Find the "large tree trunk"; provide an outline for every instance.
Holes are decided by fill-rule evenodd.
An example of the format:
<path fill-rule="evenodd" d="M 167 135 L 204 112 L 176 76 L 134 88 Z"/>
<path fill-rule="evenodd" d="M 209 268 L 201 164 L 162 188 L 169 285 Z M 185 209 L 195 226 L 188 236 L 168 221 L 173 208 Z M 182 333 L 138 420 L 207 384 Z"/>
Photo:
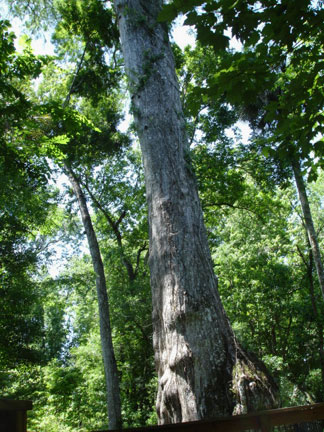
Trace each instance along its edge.
<path fill-rule="evenodd" d="M 305 225 L 314 260 L 316 270 L 319 282 L 323 297 L 324 299 L 324 273 L 321 255 L 316 233 L 309 204 L 308 197 L 306 191 L 304 180 L 301 172 L 300 165 L 298 159 L 293 157 L 291 160 L 291 164 L 293 169 L 294 175 L 299 197 L 303 213 Z"/>
<path fill-rule="evenodd" d="M 150 255 L 149 259 L 153 302 L 154 350 L 159 381 L 157 401 L 157 409 L 160 423 L 188 421 L 232 413 L 235 404 L 234 395 L 240 400 L 235 411 L 241 412 L 249 408 L 256 408 L 259 403 L 269 406 L 273 401 L 273 395 L 264 389 L 269 385 L 265 370 L 256 372 L 255 364 L 237 345 L 219 297 L 216 278 L 208 246 L 201 208 L 194 176 L 190 162 L 188 144 L 173 57 L 169 44 L 166 26 L 156 22 L 162 4 L 161 0 L 114 0 L 132 100 L 133 113 L 141 146 L 144 166 L 149 216 Z"/>
<path fill-rule="evenodd" d="M 108 299 L 105 275 L 99 247 L 97 239 L 88 209 L 86 199 L 80 186 L 79 182 L 72 169 L 66 163 L 65 171 L 71 183 L 74 193 L 77 197 L 83 224 L 87 237 L 90 253 L 96 278 L 96 283 L 99 313 L 100 331 L 102 351 L 106 383 L 108 418 L 110 429 L 118 429 L 122 427 L 120 395 L 118 372 L 112 342 Z"/>

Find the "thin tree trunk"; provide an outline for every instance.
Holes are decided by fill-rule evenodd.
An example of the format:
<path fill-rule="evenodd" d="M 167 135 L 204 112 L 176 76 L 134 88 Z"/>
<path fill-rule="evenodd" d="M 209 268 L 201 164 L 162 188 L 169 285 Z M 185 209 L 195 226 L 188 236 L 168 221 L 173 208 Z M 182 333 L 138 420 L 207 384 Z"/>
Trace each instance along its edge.
<path fill-rule="evenodd" d="M 269 387 L 264 370 L 257 375 L 254 363 L 237 344 L 222 305 L 217 288 L 217 279 L 214 273 L 195 180 L 190 161 L 187 136 L 172 52 L 169 44 L 166 26 L 157 22 L 157 17 L 162 5 L 162 0 L 115 0 L 115 6 L 130 89 L 135 122 L 141 146 L 145 173 L 146 191 L 149 212 L 150 264 L 153 309 L 153 338 L 156 366 L 159 380 L 157 402 L 157 410 L 160 423 L 187 421 L 231 414 L 235 405 L 234 392 L 240 401 L 236 413 L 256 405 L 263 399 L 264 405 L 274 396 L 264 387 Z"/>
<path fill-rule="evenodd" d="M 314 226 L 311 212 L 307 195 L 305 185 L 301 171 L 299 161 L 293 157 L 291 161 L 299 197 L 303 213 L 305 224 L 310 245 L 314 260 L 316 270 L 319 282 L 323 297 L 324 299 L 324 273 L 321 255 L 316 233 Z"/>
<path fill-rule="evenodd" d="M 98 301 L 100 328 L 101 343 L 105 374 L 106 384 L 109 429 L 118 429 L 122 427 L 120 395 L 118 372 L 112 342 L 108 299 L 105 275 L 99 247 L 97 239 L 88 209 L 86 199 L 83 193 L 78 180 L 73 171 L 66 163 L 65 166 L 65 171 L 71 183 L 74 192 L 77 198 L 84 228 L 86 233 L 94 270 L 96 277 L 96 284 Z"/>
<path fill-rule="evenodd" d="M 316 303 L 316 298 L 314 289 L 313 270 L 313 254 L 310 248 L 309 254 L 308 265 L 306 266 L 309 285 L 309 292 L 311 300 L 313 312 L 317 328 L 317 332 L 319 349 L 320 364 L 322 385 L 322 389 L 320 393 L 316 395 L 316 402 L 322 402 L 324 399 L 324 346 L 323 331 L 323 327 Z"/>

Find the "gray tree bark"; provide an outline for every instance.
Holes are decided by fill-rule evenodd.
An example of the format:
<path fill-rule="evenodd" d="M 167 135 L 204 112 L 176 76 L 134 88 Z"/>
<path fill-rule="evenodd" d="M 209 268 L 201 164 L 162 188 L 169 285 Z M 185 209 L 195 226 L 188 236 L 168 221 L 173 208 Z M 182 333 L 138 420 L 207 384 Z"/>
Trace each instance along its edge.
<path fill-rule="evenodd" d="M 267 391 L 271 386 L 264 370 L 256 372 L 255 364 L 237 345 L 219 296 L 216 277 L 214 273 L 194 175 L 190 162 L 188 144 L 172 52 L 170 48 L 166 26 L 156 21 L 162 4 L 162 0 L 114 0 L 129 84 L 135 122 L 141 146 L 144 166 L 149 217 L 150 252 L 149 259 L 153 304 L 153 338 L 156 366 L 159 380 L 157 402 L 157 410 L 160 423 L 180 422 L 231 414 L 235 405 L 234 392 L 238 400 L 236 412 L 246 411 L 244 407 L 255 408 L 262 398 L 272 404 L 274 395 Z"/>
<path fill-rule="evenodd" d="M 293 170 L 296 184 L 301 205 L 303 213 L 305 224 L 306 229 L 314 260 L 314 262 L 319 282 L 323 297 L 324 299 L 324 273 L 322 260 L 316 232 L 314 226 L 312 215 L 307 194 L 303 177 L 301 171 L 300 164 L 297 158 L 291 157 L 291 163 Z"/>
<path fill-rule="evenodd" d="M 79 182 L 72 169 L 65 163 L 65 172 L 69 179 L 78 202 L 83 224 L 86 234 L 93 266 L 96 277 L 96 284 L 98 303 L 101 343 L 106 383 L 108 419 L 110 429 L 118 429 L 122 427 L 121 407 L 119 381 L 117 366 L 112 342 L 110 321 L 109 306 L 104 268 L 96 235 L 92 224 L 91 217 L 88 210 L 86 199 L 80 186 Z"/>

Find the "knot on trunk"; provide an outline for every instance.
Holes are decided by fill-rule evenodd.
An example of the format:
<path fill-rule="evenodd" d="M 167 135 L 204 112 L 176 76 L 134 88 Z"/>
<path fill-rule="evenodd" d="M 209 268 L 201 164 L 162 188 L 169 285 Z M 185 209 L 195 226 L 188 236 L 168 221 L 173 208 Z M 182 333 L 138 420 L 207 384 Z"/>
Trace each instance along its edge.
<path fill-rule="evenodd" d="M 234 394 L 235 406 L 233 411 L 233 415 L 244 414 L 250 412 L 274 408 L 278 406 L 277 393 L 278 395 L 278 387 L 266 368 L 263 362 L 257 359 L 250 353 L 240 351 L 239 355 L 233 368 L 233 373 L 232 390 Z"/>

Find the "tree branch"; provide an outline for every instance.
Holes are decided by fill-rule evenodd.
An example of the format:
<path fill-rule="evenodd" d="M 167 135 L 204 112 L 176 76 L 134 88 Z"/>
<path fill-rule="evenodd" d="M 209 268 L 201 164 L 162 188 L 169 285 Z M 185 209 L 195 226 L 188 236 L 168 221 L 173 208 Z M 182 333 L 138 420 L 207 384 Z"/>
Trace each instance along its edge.
<path fill-rule="evenodd" d="M 128 276 L 130 281 L 133 281 L 136 277 L 136 273 L 131 262 L 125 254 L 122 241 L 122 236 L 120 231 L 119 226 L 123 220 L 126 215 L 125 209 L 121 214 L 118 220 L 115 222 L 108 211 L 102 206 L 90 189 L 87 183 L 83 183 L 92 200 L 95 205 L 102 213 L 106 219 L 108 223 L 112 229 L 115 235 L 117 243 L 121 256 L 122 262 L 127 270 Z"/>
<path fill-rule="evenodd" d="M 304 255 L 301 250 L 299 246 L 297 244 L 296 246 L 297 250 L 299 255 L 301 258 L 307 269 L 309 269 L 309 264 L 304 256 Z"/>
<path fill-rule="evenodd" d="M 75 83 L 78 75 L 81 69 L 85 55 L 86 51 L 88 47 L 88 42 L 87 42 L 84 48 L 83 53 L 81 57 L 80 61 L 77 66 L 72 82 L 68 93 L 63 103 L 63 108 L 67 107 L 67 106 L 69 103 L 72 92 L 74 88 Z"/>
<path fill-rule="evenodd" d="M 134 272 L 137 277 L 140 261 L 140 257 L 142 252 L 146 250 L 147 250 L 147 245 L 145 241 L 145 244 L 141 247 L 139 248 L 137 252 L 136 265 L 135 272 Z"/>
<path fill-rule="evenodd" d="M 245 210 L 257 217 L 262 223 L 265 223 L 265 219 L 256 212 L 247 207 L 236 205 L 226 202 L 218 202 L 214 203 L 208 203 L 202 206 L 203 210 L 206 208 L 212 207 L 214 206 L 219 207 L 226 206 L 235 209 L 241 210 Z"/>

